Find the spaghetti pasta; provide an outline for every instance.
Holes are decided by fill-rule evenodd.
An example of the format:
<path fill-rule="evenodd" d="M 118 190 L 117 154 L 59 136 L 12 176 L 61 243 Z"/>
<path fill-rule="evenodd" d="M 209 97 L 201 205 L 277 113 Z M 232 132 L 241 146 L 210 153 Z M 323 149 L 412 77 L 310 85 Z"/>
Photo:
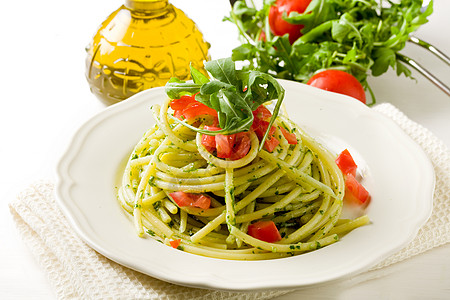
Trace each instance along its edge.
<path fill-rule="evenodd" d="M 171 119 L 170 98 L 160 105 L 153 105 L 152 110 L 157 123 L 146 132 L 131 153 L 122 176 L 122 183 L 118 190 L 118 199 L 125 212 L 132 215 L 138 236 L 151 237 L 170 246 L 171 241 L 180 240 L 177 249 L 200 255 L 224 259 L 243 260 L 271 259 L 295 255 L 317 249 L 338 241 L 341 236 L 356 228 L 370 222 L 366 216 L 353 220 L 340 220 L 345 190 L 344 178 L 331 153 L 304 132 L 285 115 L 278 116 L 273 123 L 278 144 L 272 151 L 261 149 L 260 140 L 253 130 L 249 130 L 250 146 L 248 151 L 243 157 L 234 160 L 219 158 L 202 144 L 203 133 L 194 131 Z M 263 220 L 274 222 L 282 238 L 274 242 L 265 241 L 248 234 L 249 226 Z M 173 199 L 173 192 L 181 192 L 209 197 L 208 208 L 181 205 Z M 199 128 L 210 123 L 210 119 L 201 117 L 188 121 Z M 290 143 L 281 131 L 295 134 L 296 143 Z"/>

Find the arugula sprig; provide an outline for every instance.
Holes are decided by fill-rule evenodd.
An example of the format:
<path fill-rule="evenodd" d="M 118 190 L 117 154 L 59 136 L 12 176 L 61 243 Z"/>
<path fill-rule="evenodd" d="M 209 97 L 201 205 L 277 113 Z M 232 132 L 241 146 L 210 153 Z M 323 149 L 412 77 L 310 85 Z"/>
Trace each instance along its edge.
<path fill-rule="evenodd" d="M 236 25 L 238 29 L 241 45 L 232 51 L 232 60 L 248 62 L 245 69 L 271 73 L 276 77 L 305 82 L 317 72 L 327 69 L 339 69 L 351 73 L 371 92 L 366 79 L 368 75 L 379 76 L 392 67 L 399 75 L 403 74 L 407 77 L 411 77 L 411 71 L 401 63 L 401 56 L 398 52 L 403 49 L 411 33 L 427 22 L 427 18 L 433 11 L 433 0 L 424 10 L 422 0 L 404 0 L 400 1 L 380 0 L 313 0 L 303 14 L 292 12 L 284 18 L 292 23 L 304 25 L 301 37 L 291 45 L 287 36 L 273 36 L 268 23 L 269 9 L 275 0 L 264 0 L 262 8 L 247 5 L 248 1 L 238 0 L 234 5 L 229 17 L 225 17 L 224 21 L 230 21 Z"/>
<path fill-rule="evenodd" d="M 261 149 L 268 135 L 269 130 L 278 114 L 285 93 L 284 89 L 274 77 L 266 73 L 253 70 L 249 71 L 237 70 L 235 62 L 230 58 L 224 58 L 205 63 L 205 70 L 210 74 L 211 80 L 202 73 L 191 66 L 191 76 L 193 80 L 188 82 L 173 78 L 169 80 L 165 87 L 166 94 L 172 99 L 177 99 L 184 95 L 195 95 L 196 100 L 217 111 L 219 124 L 221 130 L 215 131 L 211 131 L 196 127 L 174 117 L 170 116 L 173 120 L 184 125 L 197 132 L 210 135 L 215 135 L 219 134 L 228 135 L 250 130 L 254 118 L 252 112 L 259 106 L 264 103 L 272 100 L 276 100 L 276 102 L 268 128 L 260 145 Z"/>

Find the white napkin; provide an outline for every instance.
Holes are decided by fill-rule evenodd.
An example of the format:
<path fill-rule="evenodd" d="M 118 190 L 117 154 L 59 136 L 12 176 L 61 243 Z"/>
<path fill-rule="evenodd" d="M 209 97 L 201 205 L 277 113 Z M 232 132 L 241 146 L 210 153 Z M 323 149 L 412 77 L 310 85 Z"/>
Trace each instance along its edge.
<path fill-rule="evenodd" d="M 124 267 L 106 258 L 86 245 L 72 230 L 55 202 L 53 181 L 42 181 L 32 185 L 20 194 L 9 206 L 19 232 L 41 265 L 55 289 L 56 295 L 61 299 L 192 299 L 268 299 L 285 294 L 291 291 L 231 292 L 184 287 L 164 282 Z M 403 249 L 374 267 L 369 271 L 347 280 L 345 284 L 350 285 L 379 276 L 377 270 L 446 243 L 450 242 L 450 152 L 443 142 L 436 138 L 431 132 L 409 119 L 391 104 L 384 103 L 376 106 L 372 109 L 391 118 L 424 149 L 432 162 L 436 173 L 436 188 L 434 196 L 434 206 L 432 215 L 426 224 L 422 227 L 413 241 Z"/>

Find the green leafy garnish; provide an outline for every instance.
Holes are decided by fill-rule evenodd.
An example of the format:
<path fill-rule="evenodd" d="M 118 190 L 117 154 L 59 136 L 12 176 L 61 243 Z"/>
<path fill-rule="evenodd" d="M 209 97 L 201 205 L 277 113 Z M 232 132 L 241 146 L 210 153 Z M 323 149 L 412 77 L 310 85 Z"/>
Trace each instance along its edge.
<path fill-rule="evenodd" d="M 266 102 L 277 99 L 268 128 L 269 130 L 278 114 L 285 93 L 283 88 L 274 77 L 266 73 L 253 70 L 249 71 L 237 70 L 235 63 L 231 58 L 224 58 L 205 63 L 205 69 L 210 74 L 211 80 L 206 76 L 191 66 L 191 74 L 194 82 L 186 82 L 175 78 L 171 78 L 165 87 L 166 93 L 171 99 L 177 99 L 184 95 L 195 95 L 196 100 L 217 111 L 219 124 L 221 130 L 217 131 L 211 131 L 195 127 L 172 116 L 171 118 L 197 132 L 212 135 L 220 134 L 227 135 L 250 130 L 254 118 L 252 113 L 257 107 Z M 263 145 L 269 131 L 268 129 L 261 143 Z"/>
<path fill-rule="evenodd" d="M 243 61 L 248 62 L 244 69 L 255 70 L 271 74 L 275 77 L 305 82 L 316 73 L 326 69 L 338 69 L 348 72 L 357 78 L 365 88 L 370 88 L 366 79 L 368 75 L 378 76 L 384 73 L 390 68 L 395 69 L 398 75 L 404 74 L 407 78 L 412 76 L 410 70 L 400 63 L 399 51 L 403 49 L 411 33 L 427 22 L 427 17 L 433 12 L 432 1 L 424 8 L 421 0 L 404 0 L 400 1 L 372 0 L 312 0 L 304 13 L 291 12 L 284 19 L 294 24 L 301 24 L 305 26 L 301 31 L 303 35 L 291 44 L 287 36 L 273 36 L 268 21 L 269 9 L 275 0 L 264 0 L 263 5 L 259 10 L 247 5 L 248 1 L 238 0 L 234 5 L 230 16 L 223 19 L 236 24 L 242 44 L 233 50 L 232 57 L 233 61 Z"/>

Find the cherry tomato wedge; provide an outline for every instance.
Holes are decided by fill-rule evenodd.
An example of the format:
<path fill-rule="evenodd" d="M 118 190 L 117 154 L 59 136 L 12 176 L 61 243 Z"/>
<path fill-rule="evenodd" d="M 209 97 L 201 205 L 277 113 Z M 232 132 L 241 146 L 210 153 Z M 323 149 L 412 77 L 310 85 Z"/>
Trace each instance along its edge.
<path fill-rule="evenodd" d="M 370 195 L 368 191 L 359 183 L 353 175 L 349 174 L 347 174 L 345 180 L 345 190 L 344 201 L 351 204 L 361 205 L 365 205 L 369 203 L 370 199 Z"/>
<path fill-rule="evenodd" d="M 214 136 L 203 134 L 202 136 L 201 143 L 209 152 L 213 152 L 215 148 L 216 145 L 215 136 Z"/>
<path fill-rule="evenodd" d="M 259 140 L 263 140 L 262 139 L 269 125 L 269 122 L 255 117 L 253 123 L 251 127 L 257 136 Z M 276 128 L 273 126 L 272 126 L 269 131 L 268 135 L 269 137 L 274 135 Z"/>
<path fill-rule="evenodd" d="M 286 129 L 282 127 L 279 127 L 281 132 L 282 132 L 283 136 L 285 137 L 289 144 L 297 144 L 298 142 L 297 138 L 295 134 L 290 132 Z"/>
<path fill-rule="evenodd" d="M 264 145 L 265 149 L 269 152 L 273 152 L 277 145 L 278 146 L 280 143 L 280 141 L 273 136 L 268 136 L 264 143 Z"/>
<path fill-rule="evenodd" d="M 181 242 L 181 239 L 175 239 L 177 240 L 173 240 L 169 241 L 170 245 L 174 248 L 176 248 L 174 249 L 178 248 Z"/>
<path fill-rule="evenodd" d="M 194 97 L 190 96 L 182 96 L 178 99 L 175 99 L 170 102 L 169 105 L 173 110 L 182 110 L 195 100 Z"/>
<path fill-rule="evenodd" d="M 255 118 L 251 127 L 261 142 L 264 136 L 264 135 L 267 130 L 269 123 L 268 121 L 261 120 L 257 118 Z M 269 131 L 268 135 L 265 141 L 264 146 L 267 151 L 272 152 L 274 149 L 279 143 L 279 142 L 274 136 L 276 128 L 272 126 Z"/>
<path fill-rule="evenodd" d="M 260 240 L 271 243 L 281 240 L 281 236 L 274 222 L 272 221 L 258 221 L 254 223 L 253 223 L 248 226 L 248 234 L 253 237 Z"/>
<path fill-rule="evenodd" d="M 202 135 L 201 144 L 211 153 L 216 152 L 217 157 L 222 158 L 228 158 L 232 160 L 236 160 L 242 158 L 247 154 L 250 149 L 251 145 L 249 134 L 246 132 L 240 132 L 240 133 L 229 135 L 224 135 L 218 134 L 214 136 L 209 135 L 205 134 Z M 220 130 L 220 127 L 210 126 L 205 126 L 204 128 L 205 130 L 214 131 Z"/>
<path fill-rule="evenodd" d="M 302 34 L 301 30 L 305 26 L 298 24 L 292 24 L 283 19 L 283 14 L 289 15 L 290 12 L 294 11 L 299 13 L 303 13 L 311 2 L 311 0 L 277 0 L 274 5 L 270 7 L 268 21 L 269 19 L 269 25 L 273 34 L 277 36 L 282 36 L 289 33 L 289 40 L 292 45 Z"/>
<path fill-rule="evenodd" d="M 169 194 L 172 199 L 176 202 L 179 207 L 186 207 L 184 206 L 196 207 L 204 209 L 208 209 L 210 206 L 211 202 L 211 198 L 205 195 L 201 194 L 186 193 L 181 191 L 177 191 L 179 192 L 173 192 Z"/>
<path fill-rule="evenodd" d="M 229 135 L 216 134 L 215 138 L 217 154 L 217 157 L 222 158 L 230 158 L 232 154 L 233 149 L 235 140 L 235 134 Z"/>
<path fill-rule="evenodd" d="M 253 111 L 254 118 L 256 118 L 262 120 L 268 121 L 272 116 L 272 114 L 268 108 L 263 105 L 259 105 L 257 109 Z"/>
<path fill-rule="evenodd" d="M 184 118 L 185 119 L 190 120 L 198 116 L 205 115 L 209 115 L 217 117 L 217 112 L 213 109 L 207 106 L 206 105 L 195 100 L 195 95 L 191 96 L 182 96 L 178 99 L 172 100 L 169 105 L 174 111 L 174 116 L 180 119 Z"/>
<path fill-rule="evenodd" d="M 360 82 L 352 75 L 346 72 L 339 70 L 330 69 L 318 73 L 311 77 L 307 83 L 309 85 L 325 90 L 346 95 L 350 96 L 357 99 L 366 105 L 366 97 L 364 89 Z"/>
<path fill-rule="evenodd" d="M 232 153 L 230 157 L 231 160 L 236 160 L 241 158 L 245 156 L 249 151 L 251 147 L 251 142 L 249 134 L 246 132 L 241 132 L 236 134 L 235 142 Z"/>
<path fill-rule="evenodd" d="M 190 104 L 183 110 L 183 116 L 188 120 L 190 120 L 198 116 L 204 115 L 208 115 L 217 116 L 217 112 L 213 109 L 199 102 L 195 102 Z"/>
<path fill-rule="evenodd" d="M 211 198 L 205 195 L 201 194 L 192 194 L 197 196 L 195 198 L 194 196 L 194 201 L 193 206 L 196 207 L 204 209 L 208 209 L 210 207 L 211 203 Z"/>
<path fill-rule="evenodd" d="M 254 120 L 251 129 L 254 131 L 260 141 L 262 141 L 263 137 L 266 132 L 269 125 L 269 121 L 272 116 L 271 112 L 263 105 L 260 105 L 254 112 L 253 110 Z M 272 152 L 275 148 L 280 142 L 274 135 L 276 130 L 275 126 L 271 126 L 267 137 L 265 141 L 264 146 L 267 151 Z"/>
<path fill-rule="evenodd" d="M 357 166 L 356 164 L 348 149 L 344 149 L 338 156 L 335 161 L 337 165 L 340 169 L 344 175 L 351 174 L 354 178 L 356 175 Z"/>

